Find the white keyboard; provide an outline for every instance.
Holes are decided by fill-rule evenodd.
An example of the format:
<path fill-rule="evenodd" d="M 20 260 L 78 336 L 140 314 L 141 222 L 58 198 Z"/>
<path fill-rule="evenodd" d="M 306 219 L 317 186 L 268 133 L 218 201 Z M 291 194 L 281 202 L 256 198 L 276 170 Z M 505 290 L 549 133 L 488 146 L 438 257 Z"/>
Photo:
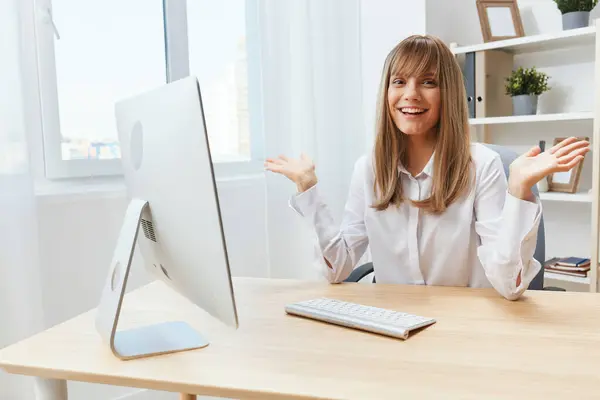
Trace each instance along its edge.
<path fill-rule="evenodd" d="M 290 314 L 309 318 L 343 326 L 402 339 L 407 339 L 410 332 L 416 329 L 436 323 L 435 319 L 369 306 L 326 298 L 318 298 L 286 305 L 285 311 Z"/>

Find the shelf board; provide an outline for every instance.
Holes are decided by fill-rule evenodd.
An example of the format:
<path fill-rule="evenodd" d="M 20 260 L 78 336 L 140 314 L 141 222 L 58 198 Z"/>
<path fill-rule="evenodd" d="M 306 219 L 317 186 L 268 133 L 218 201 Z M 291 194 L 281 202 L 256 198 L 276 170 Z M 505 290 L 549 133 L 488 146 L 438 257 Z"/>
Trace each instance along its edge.
<path fill-rule="evenodd" d="M 569 30 L 529 36 L 474 45 L 454 47 L 452 50 L 454 54 L 463 54 L 471 52 L 499 49 L 510 52 L 514 54 L 531 53 L 542 51 L 556 50 L 578 46 L 584 46 L 594 44 L 595 42 L 596 26 L 587 27 Z"/>
<path fill-rule="evenodd" d="M 592 198 L 591 194 L 587 192 L 572 193 L 550 192 L 540 192 L 540 199 L 543 201 L 572 202 L 581 203 L 592 203 Z"/>
<path fill-rule="evenodd" d="M 518 116 L 486 117 L 488 118 L 470 118 L 469 121 L 470 125 L 484 125 L 499 124 L 520 123 L 543 122 L 568 121 L 585 120 L 593 121 L 595 115 L 591 112 L 573 112 L 569 113 L 539 114 L 534 115 Z"/>
<path fill-rule="evenodd" d="M 590 284 L 590 280 L 589 276 L 587 277 L 570 276 L 570 275 L 559 274 L 547 271 L 544 271 L 544 278 L 547 279 L 557 280 L 560 281 L 576 283 L 581 284 Z"/>

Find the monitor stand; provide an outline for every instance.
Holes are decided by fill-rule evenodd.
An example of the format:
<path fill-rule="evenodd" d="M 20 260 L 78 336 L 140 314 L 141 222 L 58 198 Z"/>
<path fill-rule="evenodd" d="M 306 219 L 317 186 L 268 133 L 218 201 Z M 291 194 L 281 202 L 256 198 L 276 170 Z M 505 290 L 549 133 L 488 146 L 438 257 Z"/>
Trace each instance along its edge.
<path fill-rule="evenodd" d="M 97 310 L 96 321 L 96 328 L 105 342 L 109 344 L 114 355 L 123 360 L 128 360 L 207 347 L 208 342 L 195 331 L 191 326 L 184 322 L 167 322 L 126 330 L 118 331 L 117 327 L 126 290 L 127 282 L 136 245 L 141 220 L 144 213 L 149 213 L 149 206 L 147 201 L 134 199 L 129 204 L 114 252 L 109 274 L 103 289 L 101 300 Z"/>

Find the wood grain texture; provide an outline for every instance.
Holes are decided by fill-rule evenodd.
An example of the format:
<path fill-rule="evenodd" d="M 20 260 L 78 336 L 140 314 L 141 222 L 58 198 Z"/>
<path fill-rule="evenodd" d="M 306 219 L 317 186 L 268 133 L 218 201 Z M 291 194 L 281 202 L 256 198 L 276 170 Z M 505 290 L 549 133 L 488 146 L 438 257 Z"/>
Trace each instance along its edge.
<path fill-rule="evenodd" d="M 493 289 L 478 289 L 371 284 L 338 284 L 245 278 L 234 280 L 241 327 L 235 331 L 225 327 L 157 281 L 126 296 L 122 323 L 130 327 L 166 320 L 186 320 L 203 332 L 211 342 L 207 348 L 141 360 L 120 361 L 113 356 L 94 329 L 93 312 L 84 314 L 0 351 L 0 366 L 12 373 L 240 399 L 377 398 L 397 399 L 406 396 L 425 398 L 528 398 L 597 398 L 600 373 L 600 296 L 590 293 L 528 291 L 520 301 L 511 302 L 501 298 Z M 434 317 L 438 322 L 403 341 L 286 315 L 284 311 L 285 303 L 325 296 Z"/>

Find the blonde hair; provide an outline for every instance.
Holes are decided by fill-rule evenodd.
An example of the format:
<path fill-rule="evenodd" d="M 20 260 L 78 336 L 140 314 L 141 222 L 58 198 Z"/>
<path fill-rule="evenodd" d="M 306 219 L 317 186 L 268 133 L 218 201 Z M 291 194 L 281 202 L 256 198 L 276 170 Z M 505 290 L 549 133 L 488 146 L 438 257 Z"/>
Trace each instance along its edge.
<path fill-rule="evenodd" d="M 391 75 L 419 76 L 430 72 L 434 73 L 439 86 L 441 99 L 440 116 L 437 126 L 432 192 L 428 199 L 411 202 L 416 206 L 434 214 L 442 213 L 451 204 L 469 190 L 472 176 L 471 168 L 470 140 L 465 87 L 461 70 L 452 52 L 440 39 L 429 35 L 414 35 L 400 42 L 387 56 L 382 73 L 377 107 L 376 138 L 374 148 L 373 166 L 375 175 L 374 188 L 376 202 L 371 206 L 380 211 L 387 209 L 392 204 L 398 206 L 404 201 L 400 173 L 398 168 L 400 163 L 406 165 L 407 155 L 407 136 L 399 130 L 394 123 L 388 107 L 388 90 Z"/>

